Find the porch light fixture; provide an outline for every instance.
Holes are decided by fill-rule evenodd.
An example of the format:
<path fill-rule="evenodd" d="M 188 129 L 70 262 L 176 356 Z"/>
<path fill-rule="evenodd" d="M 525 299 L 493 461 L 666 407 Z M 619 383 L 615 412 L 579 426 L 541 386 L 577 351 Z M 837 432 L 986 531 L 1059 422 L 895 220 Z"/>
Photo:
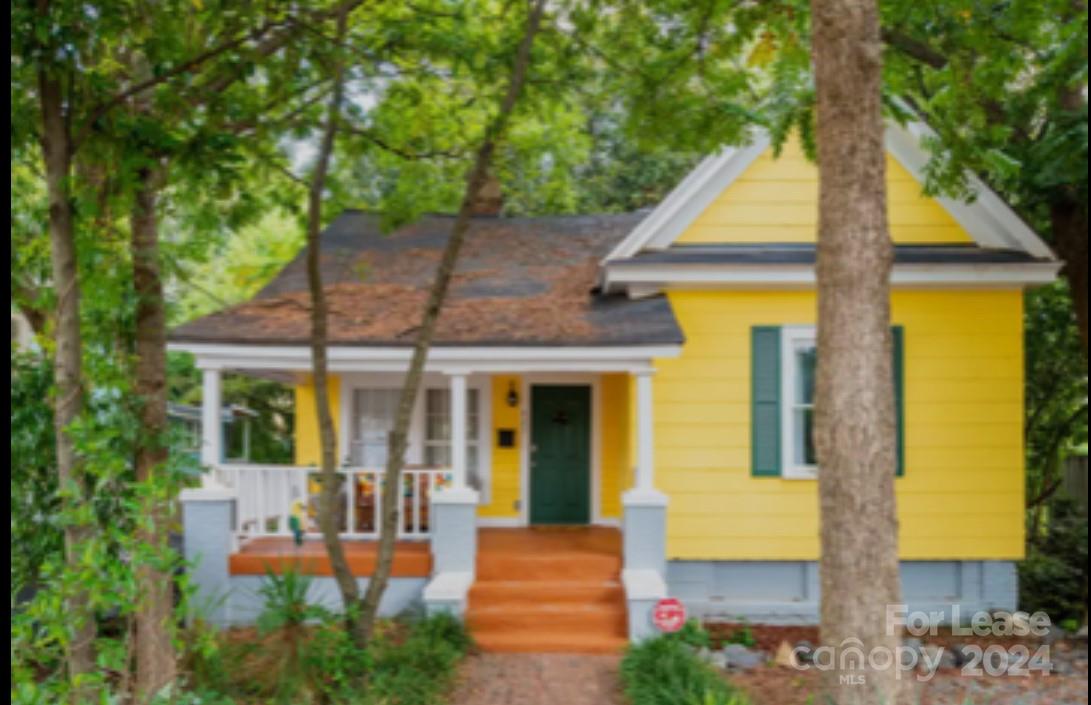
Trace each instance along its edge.
<path fill-rule="evenodd" d="M 518 406 L 519 402 L 519 395 L 516 389 L 514 382 L 509 382 L 509 387 L 506 399 L 508 406 L 513 408 Z"/>

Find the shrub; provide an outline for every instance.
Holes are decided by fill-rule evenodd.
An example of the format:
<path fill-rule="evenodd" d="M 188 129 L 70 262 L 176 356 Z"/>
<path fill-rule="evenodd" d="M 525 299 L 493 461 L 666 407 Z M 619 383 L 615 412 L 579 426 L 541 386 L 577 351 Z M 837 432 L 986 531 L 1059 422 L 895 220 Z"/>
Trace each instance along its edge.
<path fill-rule="evenodd" d="M 693 627 L 688 627 L 681 633 L 654 638 L 629 647 L 621 663 L 621 675 L 625 694 L 632 705 L 746 705 L 746 698 L 736 691 L 717 673 L 697 656 L 694 647 L 690 644 L 697 636 Z"/>
<path fill-rule="evenodd" d="M 1067 621 L 1081 622 L 1085 618 L 1086 600 L 1088 545 L 1087 520 L 1071 500 L 1062 497 L 1051 504 L 1050 523 L 1046 534 L 1039 543 L 1030 543 L 1027 559 L 1019 565 L 1020 608 L 1031 612 L 1039 610 L 1046 612 L 1056 624 Z"/>
<path fill-rule="evenodd" d="M 369 674 L 365 702 L 395 705 L 429 705 L 440 702 L 453 679 L 455 666 L 472 644 L 470 637 L 460 621 L 451 615 L 442 614 L 410 621 L 402 631 L 403 639 L 390 637 L 376 641 L 369 653 L 373 660 Z"/>
<path fill-rule="evenodd" d="M 199 648 L 187 649 L 183 668 L 185 691 L 175 695 L 190 698 L 179 702 L 219 705 L 235 698 L 238 703 L 344 704 L 365 705 L 431 705 L 439 703 L 451 684 L 457 663 L 473 643 L 460 621 L 449 615 L 380 621 L 366 650 L 359 649 L 345 628 L 344 615 L 307 603 L 311 579 L 289 572 L 279 576 L 269 575 L 259 591 L 265 599 L 265 608 L 258 620 L 258 629 L 236 629 L 220 632 L 197 623 L 190 627 L 186 640 Z"/>

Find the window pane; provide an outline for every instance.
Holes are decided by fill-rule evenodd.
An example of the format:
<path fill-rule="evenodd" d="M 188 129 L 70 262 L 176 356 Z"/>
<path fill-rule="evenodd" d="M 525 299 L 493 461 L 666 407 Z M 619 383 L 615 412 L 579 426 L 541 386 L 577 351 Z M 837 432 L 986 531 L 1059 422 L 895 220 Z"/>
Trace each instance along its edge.
<path fill-rule="evenodd" d="M 482 490 L 482 484 L 479 471 L 478 446 L 475 444 L 469 444 L 467 448 L 467 462 L 468 484 L 473 488 L 477 490 Z"/>
<path fill-rule="evenodd" d="M 817 464 L 813 441 L 813 408 L 796 408 L 793 413 L 793 463 L 798 466 L 813 465 Z"/>
<path fill-rule="evenodd" d="M 446 468 L 450 466 L 450 449 L 449 445 L 425 445 L 424 462 L 425 466 L 431 468 Z"/>
<path fill-rule="evenodd" d="M 428 467 L 448 468 L 451 462 L 450 440 L 451 436 L 450 397 L 449 388 L 426 389 L 426 404 L 424 464 Z M 472 483 L 477 474 L 479 455 L 478 443 L 480 418 L 479 407 L 479 389 L 467 389 L 467 470 Z"/>
<path fill-rule="evenodd" d="M 427 389 L 426 397 L 425 440 L 430 441 L 444 441 L 450 438 L 450 412 L 449 392 L 445 389 Z"/>
<path fill-rule="evenodd" d="M 448 389 L 427 389 L 426 397 L 425 440 L 430 441 L 446 441 L 450 439 L 451 432 L 450 419 L 450 395 Z M 467 439 L 475 443 L 479 434 L 479 395 L 477 389 L 467 389 Z"/>
<path fill-rule="evenodd" d="M 472 442 L 476 441 L 478 436 L 479 418 L 479 397 L 477 389 L 469 389 L 467 399 L 467 438 Z M 471 464 L 471 468 L 476 466 Z"/>
<path fill-rule="evenodd" d="M 399 393 L 397 389 L 362 389 L 356 391 L 354 397 L 355 416 L 352 460 L 354 464 L 366 467 L 380 467 L 386 464 L 388 436 L 393 427 Z"/>
<path fill-rule="evenodd" d="M 812 345 L 802 345 L 795 350 L 795 402 L 802 404 L 813 404 L 816 357 L 816 348 Z"/>

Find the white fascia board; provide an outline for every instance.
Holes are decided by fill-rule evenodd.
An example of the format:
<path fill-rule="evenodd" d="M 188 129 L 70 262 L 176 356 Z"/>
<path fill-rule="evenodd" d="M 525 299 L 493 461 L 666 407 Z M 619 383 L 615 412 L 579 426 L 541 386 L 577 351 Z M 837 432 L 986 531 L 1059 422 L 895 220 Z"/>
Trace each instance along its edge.
<path fill-rule="evenodd" d="M 816 282 L 814 265 L 701 265 L 650 265 L 613 267 L 607 270 L 607 283 L 620 285 L 648 294 L 652 287 L 665 288 L 719 287 L 734 288 L 761 287 L 813 287 Z M 1050 261 L 1033 263 L 960 265 L 896 264 L 891 273 L 891 285 L 903 287 L 964 287 L 1029 286 L 1048 284 L 1056 279 L 1061 263 Z"/>
<path fill-rule="evenodd" d="M 1030 227 L 990 188 L 977 176 L 971 172 L 965 172 L 966 183 L 975 198 L 969 202 L 940 195 L 935 197 L 940 204 L 971 236 L 980 247 L 1023 251 L 1037 258 L 1054 259 L 1055 255 Z M 924 145 L 925 140 L 938 137 L 925 123 L 913 122 L 903 125 L 888 119 L 885 134 L 885 144 L 891 155 L 922 185 L 926 182 L 926 167 L 931 158 Z"/>
<path fill-rule="evenodd" d="M 612 260 L 630 257 L 641 251 L 663 249 L 670 246 L 681 233 L 736 179 L 770 146 L 769 134 L 763 130 L 755 130 L 751 136 L 751 143 L 745 146 L 728 148 L 706 158 L 682 180 L 647 217 L 638 224 L 601 262 L 605 264 Z"/>
<path fill-rule="evenodd" d="M 578 371 L 582 372 L 639 371 L 651 367 L 653 358 L 677 357 L 681 351 L 681 345 L 634 345 L 605 347 L 437 347 L 430 350 L 426 370 L 445 373 L 549 371 Z M 173 342 L 168 345 L 168 350 L 189 352 L 197 357 L 198 367 L 212 369 L 273 369 L 305 372 L 311 370 L 311 352 L 308 346 L 274 346 L 246 344 Z M 404 372 L 413 352 L 409 348 L 330 346 L 327 350 L 330 372 L 374 371 L 381 372 Z"/>

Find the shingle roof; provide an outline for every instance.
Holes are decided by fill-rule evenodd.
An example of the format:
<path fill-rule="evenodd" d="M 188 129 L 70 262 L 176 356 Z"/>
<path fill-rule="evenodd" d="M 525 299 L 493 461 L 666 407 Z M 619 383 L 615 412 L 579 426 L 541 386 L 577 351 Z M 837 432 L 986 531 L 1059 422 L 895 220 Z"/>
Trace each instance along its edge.
<path fill-rule="evenodd" d="M 474 217 L 437 328 L 434 345 L 584 345 L 677 344 L 684 339 L 667 300 L 661 296 L 633 300 L 621 295 L 602 295 L 594 291 L 599 260 L 638 223 L 645 214 L 524 218 Z M 321 267 L 329 305 L 329 337 L 332 345 L 411 346 L 433 273 L 454 221 L 452 216 L 431 215 L 384 236 L 376 215 L 349 210 L 341 215 L 323 232 Z M 172 331 L 170 340 L 184 342 L 302 345 L 309 339 L 310 327 L 305 252 L 301 252 L 276 278 L 249 301 L 186 323 Z"/>

